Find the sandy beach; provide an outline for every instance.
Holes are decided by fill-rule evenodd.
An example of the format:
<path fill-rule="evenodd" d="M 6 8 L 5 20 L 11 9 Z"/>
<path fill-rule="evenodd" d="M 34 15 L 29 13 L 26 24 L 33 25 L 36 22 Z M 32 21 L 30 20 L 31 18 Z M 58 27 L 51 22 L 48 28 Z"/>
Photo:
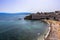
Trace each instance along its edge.
<path fill-rule="evenodd" d="M 48 36 L 45 40 L 60 40 L 60 22 L 59 21 L 49 20 L 44 20 L 50 25 L 51 29 L 50 34 Z"/>

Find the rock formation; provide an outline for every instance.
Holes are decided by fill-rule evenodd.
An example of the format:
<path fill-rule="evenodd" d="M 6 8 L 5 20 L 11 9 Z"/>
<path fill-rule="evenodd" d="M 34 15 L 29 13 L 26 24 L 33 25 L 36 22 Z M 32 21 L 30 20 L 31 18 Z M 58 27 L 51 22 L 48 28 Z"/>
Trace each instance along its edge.
<path fill-rule="evenodd" d="M 44 12 L 39 13 L 41 12 L 33 13 L 30 15 L 25 17 L 24 19 L 31 20 L 40 20 L 45 19 L 56 20 L 60 21 L 60 11 L 57 11 L 53 12 L 46 12 L 42 13 Z"/>
<path fill-rule="evenodd" d="M 32 14 L 30 14 L 30 15 L 25 17 L 24 19 L 28 20 L 32 20 Z"/>

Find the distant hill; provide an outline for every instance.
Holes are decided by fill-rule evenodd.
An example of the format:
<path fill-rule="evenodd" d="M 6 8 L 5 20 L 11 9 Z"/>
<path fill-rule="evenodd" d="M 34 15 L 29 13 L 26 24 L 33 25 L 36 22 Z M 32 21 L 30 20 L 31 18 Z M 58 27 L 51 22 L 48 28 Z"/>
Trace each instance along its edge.
<path fill-rule="evenodd" d="M 32 13 L 0 13 L 0 15 L 27 15 Z"/>

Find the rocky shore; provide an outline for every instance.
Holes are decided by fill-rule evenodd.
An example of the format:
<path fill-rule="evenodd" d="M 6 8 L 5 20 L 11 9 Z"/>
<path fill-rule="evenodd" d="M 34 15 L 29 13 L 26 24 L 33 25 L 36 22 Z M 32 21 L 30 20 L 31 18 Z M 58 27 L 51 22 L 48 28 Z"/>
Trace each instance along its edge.
<path fill-rule="evenodd" d="M 49 20 L 44 21 L 49 23 L 47 24 L 49 24 L 51 28 L 50 32 L 48 36 L 45 40 L 60 40 L 60 22 L 59 21 Z"/>

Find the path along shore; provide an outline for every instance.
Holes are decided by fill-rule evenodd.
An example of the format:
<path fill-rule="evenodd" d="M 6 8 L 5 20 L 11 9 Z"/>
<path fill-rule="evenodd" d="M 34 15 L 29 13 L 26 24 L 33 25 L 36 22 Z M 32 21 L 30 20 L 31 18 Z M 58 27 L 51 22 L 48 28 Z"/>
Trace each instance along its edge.
<path fill-rule="evenodd" d="M 45 40 L 60 40 L 60 21 L 49 20 L 45 20 L 45 22 L 47 22 L 51 28 L 50 32 L 48 36 Z"/>

